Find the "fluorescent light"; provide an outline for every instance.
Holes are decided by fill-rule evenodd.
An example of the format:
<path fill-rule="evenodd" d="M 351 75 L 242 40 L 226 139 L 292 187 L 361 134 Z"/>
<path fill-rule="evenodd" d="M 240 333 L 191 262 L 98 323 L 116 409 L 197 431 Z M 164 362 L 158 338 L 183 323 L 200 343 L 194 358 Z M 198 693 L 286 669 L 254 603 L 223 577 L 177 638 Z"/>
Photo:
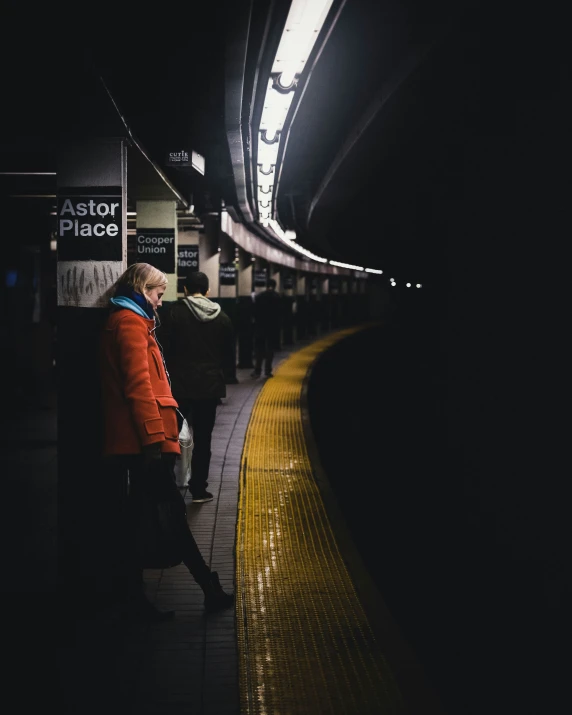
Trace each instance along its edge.
<path fill-rule="evenodd" d="M 56 172 L 0 172 L 0 175 L 5 176 L 56 176 Z"/>
<path fill-rule="evenodd" d="M 277 73 L 299 74 L 303 71 L 305 64 L 332 4 L 332 0 L 292 0 L 291 6 L 273 65 L 272 72 Z"/>
<path fill-rule="evenodd" d="M 276 165 L 279 143 L 277 142 L 270 144 L 261 139 L 258 144 L 258 163 L 264 165 Z"/>
<path fill-rule="evenodd" d="M 288 238 L 286 234 L 296 233 L 292 231 L 285 232 L 277 221 L 268 215 L 261 223 L 265 226 L 270 228 L 276 236 L 291 248 L 297 252 L 313 260 L 323 263 L 328 263 L 327 259 L 320 257 L 306 249 L 292 242 L 292 239 Z"/>
<path fill-rule="evenodd" d="M 272 67 L 271 74 L 268 80 L 258 131 L 258 141 L 257 148 L 259 164 L 276 166 L 280 142 L 269 144 L 283 128 L 297 88 L 297 78 L 302 72 L 334 0 L 292 0 L 289 11 Z M 274 182 L 258 180 L 258 187 L 274 192 Z M 257 174 L 260 180 L 260 170 Z"/>
<path fill-rule="evenodd" d="M 367 268 L 365 268 L 365 272 L 376 274 L 383 274 L 383 272 L 382 270 Z"/>
<path fill-rule="evenodd" d="M 205 174 L 205 160 L 203 156 L 197 152 L 193 150 L 191 154 L 191 164 L 193 168 L 203 175 Z"/>
<path fill-rule="evenodd" d="M 264 189 L 264 194 L 268 194 L 272 198 L 272 190 L 274 183 L 274 174 L 273 170 L 269 175 L 264 174 L 259 167 L 257 171 L 257 182 L 258 186 Z"/>
<path fill-rule="evenodd" d="M 362 271 L 365 269 L 361 266 L 358 266 L 346 263 L 331 260 L 328 262 L 332 265 L 345 268 Z"/>
<path fill-rule="evenodd" d="M 271 77 L 268 82 L 259 129 L 261 130 L 266 129 L 268 136 L 272 136 L 277 130 L 281 130 L 284 124 L 287 113 L 293 100 L 294 92 L 292 91 L 285 94 L 276 90 L 273 85 L 273 81 Z"/>

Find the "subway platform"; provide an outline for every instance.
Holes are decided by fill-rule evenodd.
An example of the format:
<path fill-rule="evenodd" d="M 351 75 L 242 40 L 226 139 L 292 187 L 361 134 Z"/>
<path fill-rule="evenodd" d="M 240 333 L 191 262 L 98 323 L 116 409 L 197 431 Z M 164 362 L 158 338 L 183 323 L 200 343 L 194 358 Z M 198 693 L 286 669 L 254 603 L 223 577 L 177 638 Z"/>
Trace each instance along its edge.
<path fill-rule="evenodd" d="M 216 496 L 212 502 L 194 505 L 187 497 L 189 523 L 206 561 L 219 573 L 224 589 L 236 591 L 235 609 L 206 616 L 201 591 L 184 567 L 144 572 L 148 597 L 160 608 L 176 610 L 174 621 L 154 624 L 128 624 L 87 617 L 77 624 L 73 643 L 59 640 L 57 614 L 67 605 L 55 594 L 56 466 L 55 401 L 49 395 L 27 412 L 26 438 L 8 434 L 9 473 L 14 480 L 14 500 L 18 504 L 8 525 L 13 538 L 26 511 L 28 532 L 6 573 L 11 628 L 14 677 L 9 684 L 19 702 L 55 707 L 60 714 L 80 715 L 110 711 L 155 715 L 252 713 L 260 715 L 441 713 L 440 705 L 372 583 L 353 544 L 317 456 L 306 407 L 306 389 L 313 362 L 324 350 L 353 331 L 347 328 L 276 353 L 273 378 L 251 378 L 249 369 L 237 369 L 238 384 L 227 385 L 227 396 L 219 408 L 213 438 L 209 489 Z"/>

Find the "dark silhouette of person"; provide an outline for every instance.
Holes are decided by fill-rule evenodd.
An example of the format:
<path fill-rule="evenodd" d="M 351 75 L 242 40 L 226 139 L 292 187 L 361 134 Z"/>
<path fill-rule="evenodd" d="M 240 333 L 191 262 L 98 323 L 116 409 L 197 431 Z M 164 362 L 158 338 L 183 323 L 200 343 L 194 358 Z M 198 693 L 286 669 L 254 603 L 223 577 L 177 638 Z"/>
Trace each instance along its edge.
<path fill-rule="evenodd" d="M 255 366 L 251 376 L 256 377 L 261 376 L 263 364 L 265 377 L 273 377 L 272 368 L 275 351 L 280 349 L 280 334 L 282 315 L 281 299 L 276 290 L 276 283 L 275 279 L 269 279 L 265 290 L 255 296 L 254 303 L 254 340 Z"/>

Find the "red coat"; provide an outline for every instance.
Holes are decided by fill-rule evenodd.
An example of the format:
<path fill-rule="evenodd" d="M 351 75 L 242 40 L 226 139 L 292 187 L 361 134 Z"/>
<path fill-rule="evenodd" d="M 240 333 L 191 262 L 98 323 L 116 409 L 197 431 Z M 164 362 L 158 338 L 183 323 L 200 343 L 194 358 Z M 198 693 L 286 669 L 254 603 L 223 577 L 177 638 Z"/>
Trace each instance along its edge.
<path fill-rule="evenodd" d="M 154 322 L 139 315 L 128 309 L 120 309 L 111 313 L 104 328 L 101 343 L 101 368 L 104 421 L 104 451 L 105 455 L 136 454 L 142 452 L 142 446 L 158 442 L 162 442 L 162 452 L 180 453 L 176 408 L 178 404 L 173 398 L 160 351 L 152 332 Z"/>

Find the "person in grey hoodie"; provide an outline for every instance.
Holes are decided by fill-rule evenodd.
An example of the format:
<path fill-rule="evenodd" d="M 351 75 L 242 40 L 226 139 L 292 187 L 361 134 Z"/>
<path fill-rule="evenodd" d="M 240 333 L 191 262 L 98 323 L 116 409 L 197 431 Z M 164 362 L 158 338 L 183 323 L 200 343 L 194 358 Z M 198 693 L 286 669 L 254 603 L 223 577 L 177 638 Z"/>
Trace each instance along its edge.
<path fill-rule="evenodd" d="M 211 453 L 211 437 L 216 418 L 216 410 L 221 398 L 226 396 L 225 372 L 235 359 L 234 333 L 230 319 L 222 310 L 220 305 L 208 299 L 209 281 L 206 273 L 194 272 L 186 278 L 184 287 L 185 297 L 169 305 L 163 312 L 161 326 L 156 333 L 164 349 L 165 360 L 170 376 L 172 393 L 179 405 L 180 410 L 192 427 L 194 444 L 191 462 L 191 474 L 188 486 L 194 503 L 210 502 L 214 496 L 207 490 Z"/>

